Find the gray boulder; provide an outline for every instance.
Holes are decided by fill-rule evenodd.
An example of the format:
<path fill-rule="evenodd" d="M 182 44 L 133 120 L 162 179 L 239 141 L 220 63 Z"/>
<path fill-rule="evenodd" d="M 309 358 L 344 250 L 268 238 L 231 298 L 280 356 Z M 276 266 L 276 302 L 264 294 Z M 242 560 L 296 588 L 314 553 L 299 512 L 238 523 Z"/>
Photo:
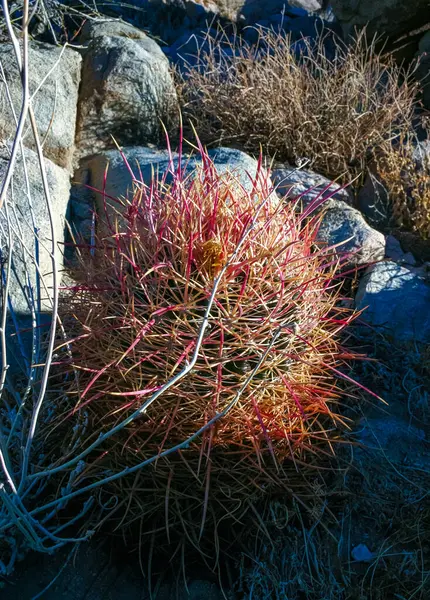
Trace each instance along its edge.
<path fill-rule="evenodd" d="M 77 175 L 77 180 L 82 183 L 88 183 L 97 190 L 102 191 L 106 167 L 108 166 L 105 194 L 113 198 L 126 197 L 132 192 L 133 180 L 121 154 L 116 150 L 110 150 L 83 161 L 81 170 Z M 168 152 L 164 150 L 158 150 L 145 147 L 133 147 L 122 150 L 137 179 L 149 185 L 155 173 L 163 174 L 170 169 L 170 161 Z M 255 177 L 257 170 L 257 161 L 245 153 L 238 150 L 226 148 L 219 148 L 208 152 L 217 169 L 218 173 L 230 172 L 236 175 L 241 184 L 248 190 L 252 189 L 251 177 Z M 201 161 L 198 156 L 182 157 L 182 163 L 188 173 L 192 172 Z M 99 213 L 104 211 L 104 202 L 102 193 L 96 193 L 95 198 Z M 106 197 L 106 203 L 110 211 L 118 212 L 118 204 Z M 177 168 L 177 154 L 173 154 L 173 168 Z"/>
<path fill-rule="evenodd" d="M 385 239 L 383 235 L 369 226 L 359 211 L 351 207 L 344 202 L 332 199 L 324 205 L 324 214 L 316 238 L 330 246 L 339 244 L 337 251 L 340 255 L 349 254 L 347 265 L 361 265 L 378 261 L 384 258 L 385 250 Z"/>
<path fill-rule="evenodd" d="M 6 327 L 8 378 L 9 382 L 24 375 L 28 378 L 28 370 L 32 360 L 33 348 L 37 348 L 38 344 L 34 345 L 33 333 L 42 341 L 50 329 L 53 288 L 53 267 L 51 258 L 52 238 L 47 206 L 40 175 L 39 165 L 36 153 L 29 149 L 25 149 L 25 156 L 30 192 L 30 197 L 27 191 L 22 158 L 17 161 L 11 188 L 6 201 L 0 211 L 0 251 L 1 275 L 4 283 L 9 272 Z M 51 196 L 53 228 L 56 242 L 55 253 L 59 277 L 63 268 L 63 255 L 65 236 L 65 219 L 69 196 L 70 183 L 68 171 L 45 158 L 47 178 Z M 0 151 L 0 179 L 4 178 L 8 162 L 8 147 L 3 147 Z M 0 297 L 0 311 L 3 311 L 4 291 L 3 285 Z M 43 356 L 38 355 L 35 361 L 43 361 Z M 33 318 L 37 318 L 35 329 L 33 326 Z M 9 257 L 12 265 L 9 271 Z"/>
<path fill-rule="evenodd" d="M 349 265 L 359 265 L 379 260 L 384 257 L 384 236 L 370 227 L 363 218 L 359 211 L 352 207 L 353 201 L 353 195 L 347 188 L 343 188 L 324 177 L 311 171 L 295 169 L 291 167 L 284 166 L 273 171 L 271 177 L 277 193 L 282 196 L 287 195 L 287 199 L 295 200 L 300 197 L 300 203 L 305 209 L 315 202 L 324 201 L 316 208 L 316 212 L 325 211 L 317 236 L 318 241 L 325 243 L 330 246 L 340 244 L 337 249 L 338 254 L 347 253 L 351 255 L 347 261 Z"/>
<path fill-rule="evenodd" d="M 343 188 L 321 175 L 309 170 L 299 169 L 286 165 L 272 171 L 271 176 L 272 182 L 275 187 L 278 194 L 284 196 L 288 194 L 288 198 L 294 199 L 300 196 L 301 203 L 305 208 L 319 197 L 324 198 L 331 198 L 345 202 L 351 206 L 353 203 L 353 197 L 348 188 Z"/>
<path fill-rule="evenodd" d="M 367 26 L 367 34 L 371 38 L 376 34 L 394 37 L 410 31 L 421 26 L 430 20 L 430 4 L 428 0 L 331 0 L 333 12 L 341 24 L 346 35 L 353 34 L 355 29 Z"/>
<path fill-rule="evenodd" d="M 84 27 L 81 40 L 87 47 L 83 63 L 81 91 L 79 101 L 77 136 L 78 151 L 80 156 L 94 154 L 99 150 L 115 147 L 114 138 L 121 146 L 157 143 L 164 139 L 163 123 L 171 134 L 175 132 L 178 120 L 178 105 L 175 87 L 168 61 L 158 44 L 143 32 L 125 23 L 116 21 L 90 22 Z"/>
<path fill-rule="evenodd" d="M 40 175 L 39 165 L 36 153 L 26 148 L 25 155 L 31 198 L 28 197 L 24 174 L 22 158 L 18 160 L 14 174 L 13 182 L 7 201 L 0 211 L 0 247 L 3 269 L 9 256 L 10 249 L 8 217 L 12 234 L 12 268 L 9 291 L 10 303 L 14 313 L 25 316 L 31 314 L 32 306 L 31 296 L 34 296 L 37 310 L 37 289 L 40 284 L 40 310 L 49 310 L 51 306 L 52 287 L 51 233 L 48 211 Z M 48 182 L 51 195 L 53 223 L 56 241 L 56 257 L 59 271 L 63 267 L 62 255 L 64 240 L 65 218 L 69 199 L 70 185 L 69 175 L 66 170 L 45 159 Z M 8 162 L 7 150 L 3 148 L 0 152 L 0 180 L 4 177 Z M 39 277 L 35 262 L 37 254 L 39 255 Z M 43 277 L 45 286 L 40 282 Z"/>
<path fill-rule="evenodd" d="M 49 45 L 32 42 L 29 47 L 29 83 L 30 93 L 34 95 L 33 106 L 41 140 L 44 140 L 44 153 L 46 158 L 71 171 L 74 148 L 75 128 L 80 77 L 81 57 L 77 52 L 69 48 L 62 49 Z M 22 99 L 22 84 L 11 44 L 2 44 L 0 48 L 0 62 L 2 63 L 16 115 L 19 116 Z M 13 138 L 16 129 L 14 117 L 5 92 L 0 93 L 0 136 L 2 140 L 9 140 Z M 34 140 L 29 121 L 23 140 L 25 145 L 34 149 Z"/>
<path fill-rule="evenodd" d="M 369 227 L 359 212 L 341 200 L 329 199 L 323 205 L 325 212 L 319 231 L 318 240 L 329 245 L 340 244 L 339 253 L 350 253 L 349 264 L 362 264 L 382 259 L 384 255 L 385 241 L 383 235 Z M 81 169 L 75 178 L 80 184 L 87 184 L 99 191 L 94 196 L 99 213 L 103 214 L 105 201 L 107 206 L 109 215 L 118 213 L 118 204 L 112 198 L 126 197 L 132 192 L 133 180 L 121 154 L 116 150 L 110 150 L 82 161 Z M 143 147 L 124 148 L 124 154 L 137 179 L 149 185 L 155 172 L 162 174 L 171 168 L 167 151 Z M 208 152 L 213 161 L 219 173 L 231 172 L 237 176 L 241 184 L 248 190 L 252 190 L 252 181 L 257 171 L 257 161 L 245 153 L 238 150 L 226 148 L 219 148 Z M 312 173 L 312 177 L 299 179 L 295 193 L 305 191 L 314 183 L 324 188 L 328 180 Z M 188 173 L 192 172 L 200 162 L 199 156 L 183 157 L 183 162 Z M 336 185 L 333 191 L 337 191 L 338 197 L 351 199 L 347 190 L 339 190 Z M 318 192 L 316 190 L 302 197 L 311 201 Z M 279 177 L 288 171 L 277 171 L 272 177 L 272 183 L 276 184 L 276 173 Z M 108 171 L 105 188 L 105 197 L 100 193 L 103 189 L 106 167 Z M 177 168 L 177 155 L 173 154 L 173 168 Z M 290 181 L 294 183 L 295 176 L 291 176 Z M 281 189 L 280 184 L 277 190 L 279 194 Z"/>
<path fill-rule="evenodd" d="M 361 318 L 375 327 L 379 327 L 398 341 L 416 341 L 430 343 L 430 288 L 420 276 L 408 269 L 393 262 L 382 262 L 368 268 L 361 280 L 355 300 L 357 310 L 366 309 Z"/>

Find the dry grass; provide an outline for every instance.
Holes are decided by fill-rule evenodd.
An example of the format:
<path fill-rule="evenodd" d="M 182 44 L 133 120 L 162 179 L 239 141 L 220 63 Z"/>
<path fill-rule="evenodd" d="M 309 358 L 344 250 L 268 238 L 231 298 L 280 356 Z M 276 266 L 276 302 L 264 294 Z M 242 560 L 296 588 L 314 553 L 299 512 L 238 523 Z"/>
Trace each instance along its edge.
<path fill-rule="evenodd" d="M 343 174 L 345 182 L 363 170 L 373 149 L 384 140 L 389 140 L 410 129 L 415 99 L 416 87 L 409 74 L 397 66 L 392 58 L 377 52 L 374 44 L 367 44 L 364 32 L 348 50 L 338 42 L 332 57 L 327 51 L 324 36 L 320 37 L 316 45 L 305 39 L 293 45 L 290 36 L 259 28 L 259 42 L 251 47 L 238 36 L 233 46 L 222 32 L 213 38 L 208 37 L 209 51 L 201 51 L 196 66 L 189 66 L 182 75 L 178 75 L 178 87 L 184 114 L 193 122 L 204 143 L 232 144 L 259 154 L 260 147 L 279 160 L 296 164 L 303 158 L 309 159 L 314 170 L 333 179 Z"/>
<path fill-rule="evenodd" d="M 379 178 L 387 191 L 392 215 L 396 225 L 407 230 L 416 232 L 425 240 L 430 239 L 430 154 L 424 152 L 417 164 L 416 154 L 417 150 L 416 141 L 413 135 L 405 135 L 400 138 L 399 143 L 394 146 L 390 144 L 384 144 L 376 156 L 376 167 Z"/>
<path fill-rule="evenodd" d="M 390 404 L 379 412 L 375 407 L 355 405 L 351 407 L 356 414 L 351 446 L 345 445 L 338 449 L 332 473 L 318 472 L 309 484 L 309 494 L 314 493 L 313 500 L 319 502 L 325 513 L 315 515 L 280 497 L 270 498 L 258 522 L 248 529 L 249 537 L 240 567 L 241 598 L 248 600 L 299 600 L 303 598 L 310 600 L 427 600 L 430 596 L 430 473 L 427 467 L 430 445 L 424 438 L 417 440 L 409 427 L 428 432 L 429 423 L 430 373 L 429 352 L 426 347 L 409 344 L 395 344 L 379 335 L 365 350 L 375 360 L 358 362 L 351 372 L 362 383 L 383 396 Z M 350 551 L 360 543 L 365 543 L 373 557 L 367 562 L 356 562 Z M 375 436 L 365 437 L 364 447 L 353 442 L 362 439 L 362 429 L 374 431 Z M 394 424 L 398 425 L 397 438 L 384 435 Z M 380 422 L 380 428 L 372 426 L 374 419 Z M 329 521 L 329 531 L 320 526 Z"/>
<path fill-rule="evenodd" d="M 350 356 L 339 347 L 338 336 L 353 318 L 351 311 L 339 307 L 335 275 L 337 262 L 331 249 L 318 249 L 314 243 L 318 222 L 297 214 L 292 203 L 269 197 L 271 188 L 268 176 L 260 172 L 247 192 L 233 175 L 219 176 L 202 147 L 203 166 L 198 175 L 189 176 L 179 166 L 168 183 L 162 176 L 150 187 L 136 183 L 133 198 L 116 201 L 121 219 L 104 223 L 109 233 L 98 242 L 93 254 L 84 255 L 76 275 L 79 283 L 66 300 L 62 312 L 73 340 L 74 367 L 80 372 L 80 388 L 70 413 L 87 412 L 90 425 L 86 444 L 130 417 L 128 424 L 92 453 L 73 485 L 77 489 L 85 481 L 96 481 L 157 456 L 157 461 L 105 487 L 104 498 L 115 510 L 119 525 L 128 526 L 141 522 L 141 536 L 151 533 L 158 536 L 156 548 L 179 534 L 199 549 L 209 538 L 212 552 L 219 553 L 219 527 L 224 523 L 241 523 L 257 500 L 275 490 L 291 494 L 291 481 L 285 471 L 290 460 L 293 470 L 322 452 L 330 452 L 344 425 L 339 407 L 343 402 L 338 377 L 349 379 L 339 371 Z M 193 370 L 152 402 L 152 395 L 192 360 L 203 318 L 216 288 L 215 298 Z M 162 452 L 189 439 L 178 451 L 161 456 Z M 131 418 L 146 400 L 146 409 Z M 191 438 L 201 427 L 202 435 Z"/>
<path fill-rule="evenodd" d="M 249 549 L 243 553 L 239 581 L 241 597 L 247 600 L 299 600 L 303 598 L 310 600 L 404 600 L 408 599 L 427 600 L 430 592 L 429 530 L 428 521 L 430 510 L 428 498 L 429 473 L 412 473 L 404 469 L 405 478 L 389 464 L 371 471 L 367 466 L 362 474 L 356 468 L 353 483 L 351 474 L 338 490 L 324 488 L 322 501 L 335 512 L 338 519 L 330 529 L 330 535 L 319 526 L 318 520 L 303 516 L 297 507 L 295 511 L 282 500 L 270 502 L 263 521 L 267 535 L 260 531 L 257 539 L 251 533 L 257 531 L 258 523 L 249 529 L 250 534 Z M 350 550 L 364 539 L 370 547 L 374 556 L 367 562 L 355 562 Z M 373 484 L 374 479 L 390 484 L 391 488 L 378 487 Z M 283 516 L 283 521 L 274 522 L 274 509 Z"/>

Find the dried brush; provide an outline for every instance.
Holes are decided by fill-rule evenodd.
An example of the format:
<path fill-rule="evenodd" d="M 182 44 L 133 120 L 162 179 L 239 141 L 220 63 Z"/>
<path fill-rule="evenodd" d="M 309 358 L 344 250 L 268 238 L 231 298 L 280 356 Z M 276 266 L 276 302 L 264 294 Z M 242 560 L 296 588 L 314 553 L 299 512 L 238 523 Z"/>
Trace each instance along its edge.
<path fill-rule="evenodd" d="M 178 93 L 184 115 L 191 120 L 205 144 L 231 144 L 258 154 L 260 147 L 277 160 L 297 164 L 304 158 L 310 161 L 311 169 L 334 180 L 341 175 L 347 183 L 361 173 L 368 163 L 373 151 L 384 141 L 396 138 L 400 133 L 412 130 L 417 85 L 410 72 L 397 66 L 392 56 L 377 51 L 374 43 L 368 43 L 364 30 L 349 47 L 325 30 L 314 41 L 306 37 L 297 42 L 284 32 L 258 26 L 256 30 L 257 42 L 251 46 L 238 34 L 232 42 L 222 29 L 212 35 L 208 32 L 194 59 L 185 64 L 182 72 L 177 72 Z"/>
<path fill-rule="evenodd" d="M 415 232 L 424 240 L 428 240 L 430 236 L 430 158 L 423 150 L 421 159 L 415 135 L 402 135 L 397 145 L 384 144 L 375 158 L 376 170 L 378 176 L 387 193 L 390 211 L 394 224 L 406 230 Z"/>

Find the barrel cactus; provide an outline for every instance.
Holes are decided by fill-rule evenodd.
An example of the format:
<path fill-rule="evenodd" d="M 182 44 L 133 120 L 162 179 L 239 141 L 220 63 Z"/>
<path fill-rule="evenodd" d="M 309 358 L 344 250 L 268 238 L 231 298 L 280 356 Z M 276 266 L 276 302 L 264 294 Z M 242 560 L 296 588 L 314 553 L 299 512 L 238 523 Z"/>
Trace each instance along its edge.
<path fill-rule="evenodd" d="M 246 515 L 268 493 L 289 490 L 288 464 L 294 469 L 335 437 L 343 422 L 338 406 L 341 398 L 339 383 L 348 354 L 339 346 L 339 334 L 354 316 L 340 304 L 335 275 L 339 259 L 332 249 L 316 244 L 319 217 L 313 217 L 311 207 L 300 213 L 295 202 L 275 195 L 268 174 L 260 165 L 246 186 L 233 174 L 220 174 L 204 149 L 200 148 L 202 166 L 190 174 L 180 159 L 166 174 L 155 177 L 150 186 L 135 181 L 132 196 L 118 201 L 120 218 L 99 216 L 99 235 L 94 245 L 81 252 L 81 261 L 74 273 L 77 282 L 63 302 L 64 323 L 72 340 L 69 346 L 78 383 L 73 378 L 69 391 L 70 413 L 61 417 L 86 415 L 87 440 L 80 442 L 86 456 L 72 486 L 73 491 L 103 485 L 103 504 L 118 525 L 127 526 L 140 521 L 139 535 L 156 532 L 161 543 L 182 534 L 196 547 L 211 539 L 215 548 L 222 523 L 242 522 Z"/>

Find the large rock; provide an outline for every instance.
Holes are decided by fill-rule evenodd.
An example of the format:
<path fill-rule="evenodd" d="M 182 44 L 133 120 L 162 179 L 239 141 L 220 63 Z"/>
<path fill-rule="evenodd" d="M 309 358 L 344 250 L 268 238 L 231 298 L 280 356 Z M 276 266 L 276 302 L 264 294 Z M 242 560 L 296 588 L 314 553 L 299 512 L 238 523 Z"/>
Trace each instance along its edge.
<path fill-rule="evenodd" d="M 115 146 L 113 138 L 121 145 L 136 145 L 150 143 L 159 143 L 164 137 L 163 123 L 170 132 L 175 131 L 178 118 L 178 105 L 175 87 L 168 61 L 157 43 L 141 31 L 125 23 L 108 21 L 99 23 L 89 22 L 84 29 L 80 41 L 88 46 L 84 57 L 78 119 L 77 136 L 78 151 L 80 156 L 92 154 Z"/>
<path fill-rule="evenodd" d="M 349 265 L 363 264 L 383 259 L 385 250 L 385 241 L 383 235 L 369 227 L 359 212 L 341 200 L 329 199 L 321 207 L 325 212 L 318 234 L 318 240 L 329 245 L 339 244 L 338 253 L 349 253 Z M 85 160 L 76 178 L 81 184 L 86 184 L 99 191 L 94 197 L 99 211 L 102 215 L 106 205 L 110 215 L 118 213 L 118 204 L 112 199 L 129 196 L 133 188 L 133 180 L 121 154 L 115 150 L 110 150 Z M 219 148 L 208 152 L 219 173 L 232 172 L 237 176 L 241 184 L 248 190 L 252 189 L 251 179 L 257 174 L 257 161 L 245 153 L 238 150 L 226 148 Z M 170 160 L 167 151 L 157 150 L 145 147 L 124 148 L 124 154 L 136 178 L 148 184 L 152 181 L 154 171 L 162 174 L 169 169 Z M 311 177 L 299 179 L 291 198 L 300 193 L 305 204 L 310 202 L 318 193 L 318 185 L 322 191 L 329 181 L 313 173 Z M 276 170 L 272 177 L 272 181 L 277 187 L 278 194 L 295 184 L 296 177 L 289 170 Z M 199 156 L 183 157 L 183 165 L 186 165 L 188 173 L 192 172 L 200 162 Z M 348 191 L 333 186 L 331 190 L 340 198 L 352 200 Z M 177 167 L 177 155 L 173 154 L 173 168 Z M 288 182 L 283 181 L 285 173 L 291 174 Z M 313 184 L 317 186 L 316 190 L 306 192 Z M 106 182 L 104 175 L 108 166 Z M 104 186 L 104 198 L 102 192 Z"/>
<path fill-rule="evenodd" d="M 336 245 L 339 255 L 347 255 L 347 265 L 361 265 L 378 261 L 384 258 L 385 252 L 385 239 L 383 235 L 368 225 L 359 211 L 340 201 L 331 199 L 323 206 L 324 214 L 317 235 L 318 240 L 324 242 L 329 246 Z"/>
<path fill-rule="evenodd" d="M 273 170 L 272 175 L 272 181 L 279 195 L 287 195 L 287 199 L 294 201 L 299 197 L 301 206 L 307 208 L 314 202 L 318 207 L 315 212 L 324 211 L 324 215 L 316 238 L 330 246 L 340 244 L 337 249 L 339 254 L 346 253 L 350 255 L 348 265 L 359 265 L 379 260 L 384 257 L 384 236 L 370 227 L 363 218 L 359 211 L 352 207 L 353 197 L 350 191 L 311 171 L 294 169 L 286 166 Z"/>
<path fill-rule="evenodd" d="M 367 33 L 370 38 L 377 34 L 395 37 L 419 27 L 430 20 L 430 5 L 429 0 L 331 0 L 332 9 L 335 15 L 340 22 L 346 35 L 352 34 L 356 28 L 367 26 Z"/>
<path fill-rule="evenodd" d="M 324 198 L 328 199 L 331 198 L 345 202 L 351 206 L 354 201 L 353 196 L 349 189 L 342 187 L 323 176 L 308 170 L 294 168 L 285 164 L 285 166 L 272 170 L 271 178 L 277 192 L 282 196 L 288 195 L 289 198 L 294 199 L 298 197 L 305 208 L 312 202 Z"/>
<path fill-rule="evenodd" d="M 103 190 L 106 167 L 108 167 L 105 190 L 105 197 L 108 210 L 117 211 L 117 204 L 108 197 L 115 198 L 126 197 L 132 192 L 133 180 L 124 159 L 117 150 L 110 150 L 85 160 L 77 177 L 83 184 L 88 183 L 97 190 Z M 170 161 L 168 152 L 144 147 L 133 147 L 122 150 L 136 178 L 149 185 L 155 173 L 163 174 L 169 169 Z M 218 173 L 230 172 L 236 175 L 243 186 L 250 191 L 252 187 L 251 178 L 255 177 L 258 166 L 257 161 L 242 151 L 226 148 L 219 148 L 208 152 L 217 169 Z M 184 156 L 181 163 L 186 167 L 187 173 L 191 173 L 201 161 L 198 156 L 188 157 Z M 102 193 L 98 193 L 94 195 L 100 213 L 104 210 L 104 201 Z M 173 168 L 177 167 L 177 155 L 173 154 Z"/>
<path fill-rule="evenodd" d="M 29 47 L 29 86 L 31 94 L 35 94 L 32 102 L 39 131 L 40 138 L 44 141 L 44 155 L 59 165 L 71 171 L 74 148 L 75 128 L 80 77 L 81 57 L 77 52 L 68 48 L 63 49 L 48 45 L 32 42 Z M 19 116 L 22 99 L 22 87 L 21 80 L 11 44 L 0 45 L 0 60 L 3 67 L 16 114 Z M 3 140 L 12 139 L 16 129 L 15 120 L 6 95 L 3 91 L 0 96 L 0 135 Z M 24 137 L 24 144 L 34 149 L 34 140 L 29 121 L 27 131 Z"/>
<path fill-rule="evenodd" d="M 0 211 L 0 247 L 3 266 L 9 255 L 10 247 L 8 232 L 7 216 L 9 216 L 12 239 L 12 268 L 9 291 L 10 305 L 14 313 L 26 316 L 31 313 L 33 307 L 31 297 L 37 298 L 38 277 L 35 262 L 38 253 L 39 259 L 39 272 L 45 283 L 47 289 L 40 283 L 41 310 L 48 310 L 51 306 L 52 287 L 51 232 L 48 210 L 40 175 L 39 165 L 36 153 L 26 148 L 25 158 L 31 197 L 30 202 L 28 198 L 22 159 L 17 160 L 12 186 L 7 201 Z M 48 183 L 51 196 L 53 225 L 56 241 L 56 257 L 59 271 L 63 267 L 62 254 L 64 240 L 65 218 L 69 200 L 70 186 L 69 174 L 66 170 L 45 159 Z M 8 162 L 7 150 L 3 148 L 0 152 L 0 180 L 4 177 Z M 37 229 L 37 239 L 35 233 Z"/>
<path fill-rule="evenodd" d="M 25 159 L 30 191 L 30 200 L 28 196 L 22 158 L 17 161 L 11 188 L 7 200 L 0 211 L 0 260 L 4 284 L 7 274 L 9 256 L 12 261 L 9 276 L 9 288 L 7 302 L 8 310 L 6 324 L 8 382 L 23 375 L 28 376 L 29 368 L 32 362 L 33 350 L 37 350 L 38 342 L 34 345 L 33 333 L 41 340 L 48 333 L 51 316 L 53 288 L 53 267 L 51 257 L 52 238 L 47 206 L 40 175 L 39 166 L 36 153 L 29 149 L 25 149 Z M 59 277 L 63 268 L 63 255 L 65 236 L 65 219 L 69 196 L 70 185 L 69 172 L 45 158 L 47 178 L 51 196 L 53 228 L 56 242 L 55 251 Z M 0 180 L 4 178 L 8 162 L 8 151 L 6 146 L 0 150 Z M 4 286 L 0 296 L 0 312 L 3 308 Z M 38 355 L 35 360 L 43 361 L 43 356 Z M 37 319 L 36 329 L 33 326 L 33 318 Z"/>
<path fill-rule="evenodd" d="M 412 271 L 393 262 L 382 262 L 367 269 L 363 278 L 360 283 L 355 301 L 358 310 L 366 309 L 361 318 L 372 325 L 380 328 L 398 341 L 416 341 L 430 343 L 430 288 L 420 276 Z"/>

